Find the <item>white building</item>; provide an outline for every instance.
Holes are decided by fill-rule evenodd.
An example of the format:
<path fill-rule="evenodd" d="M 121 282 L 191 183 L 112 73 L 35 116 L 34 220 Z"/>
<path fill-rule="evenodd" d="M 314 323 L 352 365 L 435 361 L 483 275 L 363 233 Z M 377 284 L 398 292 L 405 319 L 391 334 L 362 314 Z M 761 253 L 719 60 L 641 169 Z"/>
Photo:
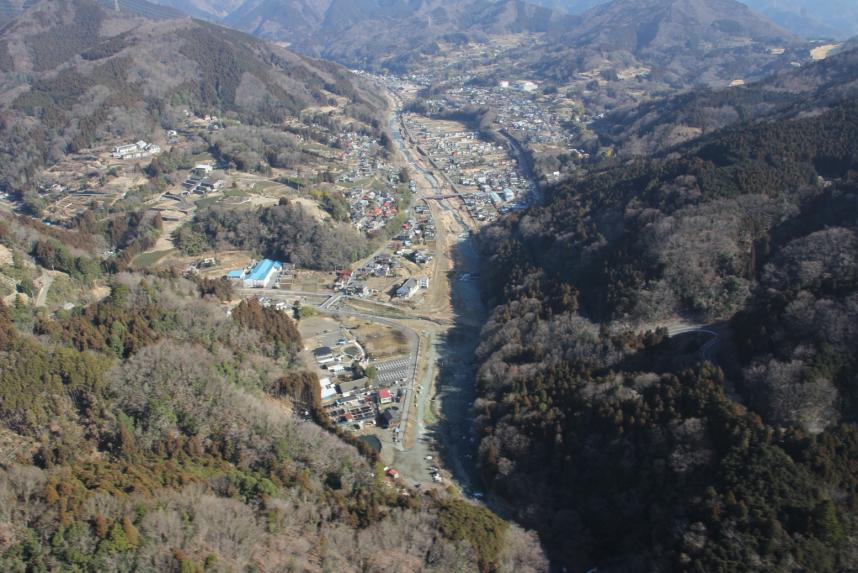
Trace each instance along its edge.
<path fill-rule="evenodd" d="M 321 394 L 321 399 L 325 400 L 337 394 L 336 388 L 334 384 L 332 384 L 330 378 L 321 378 L 319 382 Z"/>
<path fill-rule="evenodd" d="M 155 155 L 161 152 L 161 148 L 157 145 L 148 143 L 142 140 L 133 144 L 123 145 L 114 147 L 112 158 L 124 160 L 140 158 Z"/>
<path fill-rule="evenodd" d="M 516 82 L 516 87 L 521 91 L 529 93 L 535 92 L 538 88 L 538 84 L 532 81 L 524 80 Z"/>
<path fill-rule="evenodd" d="M 402 284 L 396 291 L 396 296 L 399 298 L 410 298 L 417 293 L 420 287 L 416 278 L 410 278 Z"/>

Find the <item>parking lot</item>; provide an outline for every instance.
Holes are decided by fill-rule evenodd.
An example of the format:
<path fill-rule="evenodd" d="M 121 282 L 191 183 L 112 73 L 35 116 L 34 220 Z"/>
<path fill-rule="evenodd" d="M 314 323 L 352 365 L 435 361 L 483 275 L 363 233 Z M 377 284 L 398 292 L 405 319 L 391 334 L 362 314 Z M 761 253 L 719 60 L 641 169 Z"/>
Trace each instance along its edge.
<path fill-rule="evenodd" d="M 416 366 L 416 356 L 412 354 L 408 356 L 371 365 L 377 369 L 376 382 L 380 385 L 385 386 L 393 384 L 400 381 L 410 382 L 413 376 L 414 369 Z"/>

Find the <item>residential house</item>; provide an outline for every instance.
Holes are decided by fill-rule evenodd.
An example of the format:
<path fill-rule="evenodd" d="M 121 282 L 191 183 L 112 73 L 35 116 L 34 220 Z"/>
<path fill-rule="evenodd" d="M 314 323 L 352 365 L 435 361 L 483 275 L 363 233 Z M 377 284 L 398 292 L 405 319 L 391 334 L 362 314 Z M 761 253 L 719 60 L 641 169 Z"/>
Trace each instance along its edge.
<path fill-rule="evenodd" d="M 387 389 L 382 389 L 378 391 L 377 396 L 379 404 L 387 404 L 392 403 L 393 399 L 391 392 Z"/>

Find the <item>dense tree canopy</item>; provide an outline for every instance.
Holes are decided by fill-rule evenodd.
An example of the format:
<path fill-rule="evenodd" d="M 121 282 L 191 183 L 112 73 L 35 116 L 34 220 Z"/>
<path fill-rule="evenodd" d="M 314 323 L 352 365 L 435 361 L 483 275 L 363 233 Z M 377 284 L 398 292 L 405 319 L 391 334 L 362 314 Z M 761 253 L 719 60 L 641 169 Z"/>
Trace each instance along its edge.
<path fill-rule="evenodd" d="M 858 286 L 856 238 L 858 214 L 858 106 L 850 101 L 821 114 L 785 121 L 740 124 L 695 141 L 664 157 L 606 166 L 549 190 L 547 203 L 506 219 L 483 232 L 484 290 L 495 307 L 481 337 L 477 428 L 481 431 L 480 468 L 490 486 L 515 504 L 522 519 L 540 528 L 555 553 L 575 570 L 798 571 L 841 571 L 855 566 L 849 540 L 855 530 L 856 388 L 854 348 Z M 684 320 L 709 325 L 718 335 L 694 333 L 668 338 L 657 326 Z M 710 348 L 720 367 L 700 364 L 702 348 Z"/>

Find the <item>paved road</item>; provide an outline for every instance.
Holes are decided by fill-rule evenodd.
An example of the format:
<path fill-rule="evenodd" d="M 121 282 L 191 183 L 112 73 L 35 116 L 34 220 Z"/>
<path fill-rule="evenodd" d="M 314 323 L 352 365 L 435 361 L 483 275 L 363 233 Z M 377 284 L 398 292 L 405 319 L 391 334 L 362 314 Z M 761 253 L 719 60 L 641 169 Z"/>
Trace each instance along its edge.
<path fill-rule="evenodd" d="M 240 287 L 236 289 L 239 294 L 247 296 L 280 296 L 287 297 L 292 296 L 315 297 L 328 298 L 332 296 L 332 292 L 319 292 L 299 291 L 284 289 L 258 288 L 248 288 Z"/>

